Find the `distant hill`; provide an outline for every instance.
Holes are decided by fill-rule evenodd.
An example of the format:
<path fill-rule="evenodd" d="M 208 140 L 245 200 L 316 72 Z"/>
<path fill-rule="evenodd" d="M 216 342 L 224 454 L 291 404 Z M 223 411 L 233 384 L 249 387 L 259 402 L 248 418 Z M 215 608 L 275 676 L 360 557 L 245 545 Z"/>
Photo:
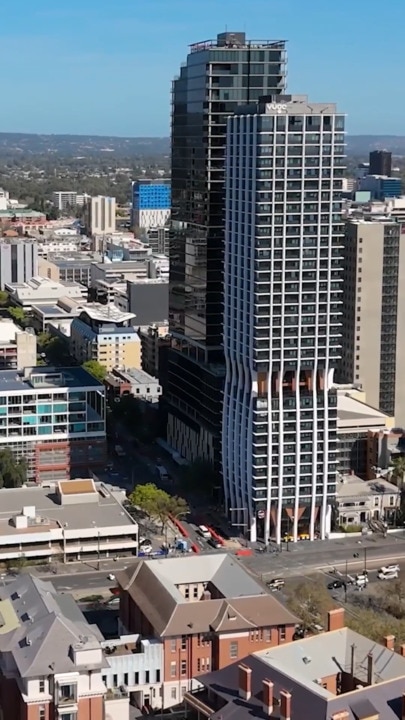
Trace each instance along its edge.
<path fill-rule="evenodd" d="M 367 155 L 371 150 L 382 149 L 390 151 L 395 155 L 405 156 L 405 136 L 377 135 L 347 135 L 347 153 L 350 155 Z"/>
<path fill-rule="evenodd" d="M 0 157 L 11 157 L 33 155 L 46 155 L 57 154 L 61 157 L 88 157 L 113 155 L 117 157 L 149 157 L 166 155 L 170 154 L 170 138 L 152 138 L 142 137 L 134 138 L 86 135 L 48 135 L 9 133 L 0 133 Z M 349 155 L 366 156 L 371 149 L 387 149 L 398 155 L 405 155 L 405 136 L 363 135 L 348 135 L 347 140 L 347 150 Z"/>
<path fill-rule="evenodd" d="M 46 155 L 57 154 L 62 157 L 88 157 L 113 155 L 117 157 L 149 157 L 167 155 L 170 151 L 170 143 L 169 138 L 133 138 L 85 135 L 48 135 L 9 133 L 0 133 L 0 156 L 7 157 L 34 155 Z"/>

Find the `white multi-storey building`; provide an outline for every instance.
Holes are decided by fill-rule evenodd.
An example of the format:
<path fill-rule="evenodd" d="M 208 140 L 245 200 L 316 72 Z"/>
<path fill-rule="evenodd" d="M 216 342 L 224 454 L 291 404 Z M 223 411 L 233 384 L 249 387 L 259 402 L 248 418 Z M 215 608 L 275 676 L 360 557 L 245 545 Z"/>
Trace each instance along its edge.
<path fill-rule="evenodd" d="M 244 108 L 229 119 L 227 127 L 224 337 L 226 372 L 223 409 L 222 452 L 225 498 L 232 522 L 249 529 L 252 541 L 259 537 L 275 540 L 326 537 L 331 524 L 331 503 L 336 494 L 337 397 L 332 385 L 334 368 L 341 351 L 342 249 L 341 193 L 344 159 L 344 117 L 337 113 L 335 104 L 311 104 L 305 96 L 279 96 Z"/>

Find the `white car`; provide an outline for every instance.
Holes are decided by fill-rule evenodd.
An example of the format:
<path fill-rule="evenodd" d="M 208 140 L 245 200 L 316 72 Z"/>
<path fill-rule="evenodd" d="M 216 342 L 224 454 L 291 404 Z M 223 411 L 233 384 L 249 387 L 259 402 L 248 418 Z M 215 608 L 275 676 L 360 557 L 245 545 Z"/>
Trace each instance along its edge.
<path fill-rule="evenodd" d="M 378 579 L 381 580 L 387 580 L 398 579 L 399 575 L 398 571 L 396 570 L 392 570 L 384 572 L 383 573 L 381 569 L 377 574 Z"/>
<path fill-rule="evenodd" d="M 212 538 L 211 533 L 209 529 L 204 525 L 200 525 L 198 528 L 198 531 L 199 533 L 203 538 L 208 540 Z"/>
<path fill-rule="evenodd" d="M 115 580 L 115 575 L 111 573 L 107 576 L 107 578 L 108 580 L 113 581 Z"/>
<path fill-rule="evenodd" d="M 391 565 L 384 566 L 377 572 L 382 573 L 396 572 L 399 573 L 400 569 L 400 568 L 399 564 L 389 564 Z"/>

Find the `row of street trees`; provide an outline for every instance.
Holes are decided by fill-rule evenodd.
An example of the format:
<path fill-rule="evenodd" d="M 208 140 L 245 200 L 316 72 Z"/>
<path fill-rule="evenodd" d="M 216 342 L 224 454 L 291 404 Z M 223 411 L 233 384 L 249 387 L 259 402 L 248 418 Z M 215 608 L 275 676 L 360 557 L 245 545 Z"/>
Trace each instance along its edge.
<path fill-rule="evenodd" d="M 131 505 L 144 513 L 151 519 L 157 519 L 161 524 L 163 531 L 167 523 L 170 518 L 180 518 L 189 513 L 189 508 L 186 501 L 182 498 L 177 496 L 172 496 L 152 483 L 136 486 L 129 498 Z"/>

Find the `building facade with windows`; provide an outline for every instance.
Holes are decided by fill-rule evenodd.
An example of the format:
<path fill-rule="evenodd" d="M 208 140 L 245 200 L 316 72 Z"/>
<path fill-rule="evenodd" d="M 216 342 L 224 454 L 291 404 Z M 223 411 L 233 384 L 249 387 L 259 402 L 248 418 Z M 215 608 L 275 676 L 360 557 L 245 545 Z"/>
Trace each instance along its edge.
<path fill-rule="evenodd" d="M 151 228 L 163 228 L 169 219 L 171 210 L 171 185 L 170 180 L 163 180 L 160 178 L 156 180 L 152 179 L 143 179 L 132 183 L 132 226 L 141 228 L 148 230 Z"/>
<path fill-rule="evenodd" d="M 103 637 L 97 627 L 88 623 L 71 595 L 56 592 L 51 583 L 42 581 L 28 574 L 24 574 L 0 589 L 0 605 L 2 620 L 0 639 L 0 720 L 102 720 L 129 720 L 129 697 L 125 690 L 118 688 L 107 688 L 103 680 L 103 673 L 109 665 L 102 646 Z"/>
<path fill-rule="evenodd" d="M 99 195 L 92 197 L 85 205 L 84 221 L 87 231 L 91 235 L 102 235 L 114 233 L 116 229 L 116 199 L 113 197 Z"/>
<path fill-rule="evenodd" d="M 82 368 L 55 368 L 40 366 L 26 369 L 20 372 L 13 370 L 0 370 L 0 448 L 10 448 L 17 459 L 26 458 L 28 480 L 42 482 L 61 479 L 105 465 L 106 449 L 105 404 L 105 387 Z"/>
<path fill-rule="evenodd" d="M 360 383 L 370 405 L 395 418 L 399 426 L 405 424 L 405 365 L 403 361 L 405 350 L 405 338 L 402 332 L 402 309 L 405 303 L 405 228 L 402 223 L 390 218 L 381 218 L 376 220 L 352 219 L 347 222 L 344 243 L 344 279 L 342 356 L 339 364 L 338 381 L 349 383 Z"/>
<path fill-rule="evenodd" d="M 169 313 L 172 347 L 170 352 L 166 398 L 167 412 L 167 440 L 174 450 L 191 462 L 199 456 L 213 463 L 219 472 L 221 464 L 221 429 L 222 395 L 225 372 L 222 345 L 223 321 L 224 195 L 226 127 L 227 118 L 241 105 L 256 101 L 264 94 L 285 93 L 286 75 L 286 55 L 285 42 L 281 40 L 248 40 L 244 32 L 224 32 L 215 39 L 191 45 L 187 60 L 173 84 L 172 127 L 172 238 L 170 248 L 170 284 Z"/>
<path fill-rule="evenodd" d="M 332 505 L 336 494 L 337 444 L 337 396 L 332 382 L 341 349 L 342 276 L 343 266 L 343 226 L 341 212 L 341 191 L 345 160 L 344 119 L 333 104 L 311 103 L 306 96 L 271 96 L 241 110 L 228 119 L 226 170 L 226 199 L 224 301 L 224 345 L 226 368 L 222 423 L 222 467 L 226 505 L 232 522 L 249 530 L 251 540 L 273 538 L 279 543 L 286 534 L 297 540 L 302 532 L 311 538 L 325 538 L 330 530 Z"/>
<path fill-rule="evenodd" d="M 153 638 L 160 641 L 162 650 L 161 694 L 148 692 L 149 703 L 153 708 L 166 709 L 181 702 L 186 692 L 194 690 L 200 686 L 199 678 L 205 673 L 225 667 L 252 651 L 276 646 L 292 640 L 297 619 L 272 596 L 267 593 L 230 555 L 219 553 L 214 555 L 148 560 L 139 560 L 116 575 L 120 590 L 120 614 L 119 627 L 122 634 L 139 633 L 145 638 Z M 156 680 L 156 676 L 151 674 L 148 681 Z M 139 706 L 146 704 L 143 696 Z"/>
<path fill-rule="evenodd" d="M 6 284 L 15 283 L 25 283 L 38 274 L 38 247 L 35 242 L 18 239 L 13 239 L 0 242 L 0 289 L 4 290 Z"/>
<path fill-rule="evenodd" d="M 89 360 L 96 360 L 109 371 L 118 366 L 141 368 L 141 344 L 140 339 L 134 327 L 129 324 L 136 316 L 132 313 L 123 312 L 113 305 L 102 305 L 98 303 L 89 303 L 71 323 L 70 348 L 72 356 L 81 364 Z"/>

